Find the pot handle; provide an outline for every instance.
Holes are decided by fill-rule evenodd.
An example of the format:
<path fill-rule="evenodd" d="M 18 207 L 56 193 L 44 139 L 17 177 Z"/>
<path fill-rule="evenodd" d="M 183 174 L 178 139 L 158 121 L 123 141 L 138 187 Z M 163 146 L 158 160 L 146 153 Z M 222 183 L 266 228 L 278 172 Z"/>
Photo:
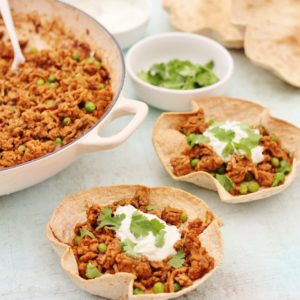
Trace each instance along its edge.
<path fill-rule="evenodd" d="M 83 152 L 91 152 L 111 149 L 117 147 L 130 137 L 133 133 L 144 120 L 146 118 L 148 111 L 148 107 L 145 103 L 138 101 L 125 98 L 121 96 L 121 98 L 116 105 L 103 121 L 100 122 L 100 124 L 87 134 L 87 136 L 80 141 L 78 145 Z M 126 115 L 134 115 L 134 116 L 127 126 L 118 133 L 110 137 L 104 137 L 100 136 L 99 131 L 103 129 L 113 120 Z"/>

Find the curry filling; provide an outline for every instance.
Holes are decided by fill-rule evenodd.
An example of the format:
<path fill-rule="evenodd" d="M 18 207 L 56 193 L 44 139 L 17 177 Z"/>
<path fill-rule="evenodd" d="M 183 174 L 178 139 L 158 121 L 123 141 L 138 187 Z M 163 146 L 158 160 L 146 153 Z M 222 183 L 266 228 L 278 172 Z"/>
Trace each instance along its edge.
<path fill-rule="evenodd" d="M 175 176 L 182 176 L 199 171 L 204 171 L 209 173 L 214 176 L 227 191 L 234 195 L 241 195 L 256 192 L 262 187 L 275 187 L 284 183 L 286 175 L 291 172 L 293 156 L 288 151 L 283 148 L 277 136 L 268 132 L 264 126 L 260 125 L 256 127 L 252 127 L 244 123 L 235 121 L 219 122 L 212 120 L 205 120 L 203 109 L 199 111 L 181 121 L 177 128 L 181 133 L 185 135 L 189 146 L 184 152 L 170 160 Z"/>
<path fill-rule="evenodd" d="M 192 285 L 194 281 L 202 277 L 214 268 L 214 259 L 210 257 L 206 250 L 201 244 L 199 236 L 215 218 L 211 213 L 207 213 L 206 218 L 202 220 L 198 218 L 190 221 L 185 211 L 169 207 L 162 208 L 150 203 L 147 189 L 139 189 L 132 199 L 121 200 L 106 207 L 101 207 L 95 203 L 86 211 L 87 219 L 84 223 L 76 225 L 72 248 L 78 264 L 79 274 L 83 279 L 92 279 L 107 274 L 114 274 L 118 272 L 126 272 L 135 275 L 133 294 L 176 292 L 184 288 Z M 128 215 L 126 211 L 131 211 Z"/>

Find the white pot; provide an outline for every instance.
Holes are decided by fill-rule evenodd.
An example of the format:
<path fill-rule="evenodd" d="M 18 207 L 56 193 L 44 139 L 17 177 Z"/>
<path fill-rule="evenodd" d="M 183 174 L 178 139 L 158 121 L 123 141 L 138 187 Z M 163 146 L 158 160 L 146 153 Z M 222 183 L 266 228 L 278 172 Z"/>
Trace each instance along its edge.
<path fill-rule="evenodd" d="M 148 110 L 147 106 L 143 103 L 133 100 L 127 99 L 120 95 L 124 82 L 125 70 L 122 52 L 112 36 L 98 23 L 92 18 L 78 10 L 65 4 L 51 0 L 11 0 L 11 5 L 15 13 L 27 13 L 33 11 L 37 11 L 46 18 L 60 17 L 68 27 L 72 27 L 77 36 L 91 44 L 93 48 L 101 49 L 103 62 L 109 71 L 111 76 L 114 95 L 113 103 L 109 109 L 93 128 L 81 137 L 69 144 L 54 152 L 47 155 L 23 164 L 0 170 L 0 196 L 18 191 L 38 183 L 52 176 L 68 166 L 83 153 L 110 149 L 116 147 L 125 141 L 143 121 L 147 114 Z M 130 123 L 117 134 L 110 137 L 101 137 L 98 132 L 109 124 L 112 120 L 125 115 L 134 115 Z M 26 32 L 26 26 L 19 31 L 19 36 L 26 35 L 30 37 L 30 33 Z M 85 33 L 89 31 L 88 35 Z"/>

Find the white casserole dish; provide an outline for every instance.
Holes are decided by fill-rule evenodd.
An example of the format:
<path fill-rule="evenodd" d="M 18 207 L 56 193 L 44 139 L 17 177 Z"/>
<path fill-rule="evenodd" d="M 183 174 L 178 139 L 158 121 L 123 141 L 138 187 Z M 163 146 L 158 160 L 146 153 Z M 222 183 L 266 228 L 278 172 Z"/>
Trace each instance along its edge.
<path fill-rule="evenodd" d="M 81 11 L 75 8 L 57 1 L 49 0 L 11 0 L 10 3 L 14 13 L 24 14 L 35 11 L 47 18 L 60 17 L 66 26 L 73 29 L 76 36 L 82 40 L 87 42 L 94 48 L 100 49 L 102 56 L 103 63 L 110 73 L 114 97 L 112 105 L 93 127 L 78 139 L 56 151 L 47 155 L 23 164 L 0 170 L 0 196 L 18 191 L 38 183 L 57 173 L 68 166 L 82 154 L 88 152 L 106 150 L 116 147 L 125 141 L 143 121 L 147 114 L 148 110 L 147 106 L 143 103 L 133 100 L 127 99 L 120 95 L 124 84 L 125 70 L 122 52 L 114 39 L 101 24 Z M 134 115 L 130 123 L 117 134 L 110 137 L 101 137 L 98 132 L 113 120 L 124 115 Z M 20 38 L 25 36 L 30 38 L 31 33 L 27 32 L 25 26 L 19 34 Z"/>

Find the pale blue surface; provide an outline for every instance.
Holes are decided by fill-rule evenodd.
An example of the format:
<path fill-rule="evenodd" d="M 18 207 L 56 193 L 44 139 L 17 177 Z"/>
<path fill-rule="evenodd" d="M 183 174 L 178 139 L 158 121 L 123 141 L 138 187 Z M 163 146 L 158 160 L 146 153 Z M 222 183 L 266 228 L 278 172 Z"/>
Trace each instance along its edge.
<path fill-rule="evenodd" d="M 245 299 L 277 300 L 300 299 L 300 177 L 298 177 L 289 189 L 280 195 L 259 202 L 240 205 L 227 205 L 220 202 L 216 193 L 202 189 L 190 184 L 178 183 L 171 180 L 161 166 L 154 152 L 151 142 L 151 130 L 155 121 L 160 114 L 158 110 L 151 109 L 147 120 L 127 142 L 116 150 L 85 155 L 71 166 L 56 176 L 36 186 L 21 192 L 0 198 L 0 299 L 8 300 L 19 299 L 75 300 L 84 299 L 99 299 L 83 292 L 72 284 L 60 268 L 59 259 L 52 250 L 44 235 L 45 227 L 54 209 L 64 196 L 97 185 L 108 185 L 124 183 L 139 183 L 152 186 L 159 185 L 168 185 L 182 188 L 204 199 L 224 222 L 225 255 L 222 267 L 202 286 L 198 290 L 183 298 L 193 300 L 198 299 L 215 300 L 228 299 L 232 300 Z M 300 94 L 298 90 L 287 85 L 267 72 L 253 65 L 246 59 L 241 51 L 232 51 L 236 66 L 235 73 L 227 95 L 255 100 L 271 109 L 274 114 L 300 126 Z M 159 32 L 173 30 L 169 27 L 167 16 L 159 7 L 158 0 L 153 1 L 155 5 L 154 15 L 148 31 L 148 35 Z M 111 126 L 112 132 L 120 129 L 127 120 L 120 120 Z M 129 85 L 125 88 L 127 96 L 136 98 Z"/>

